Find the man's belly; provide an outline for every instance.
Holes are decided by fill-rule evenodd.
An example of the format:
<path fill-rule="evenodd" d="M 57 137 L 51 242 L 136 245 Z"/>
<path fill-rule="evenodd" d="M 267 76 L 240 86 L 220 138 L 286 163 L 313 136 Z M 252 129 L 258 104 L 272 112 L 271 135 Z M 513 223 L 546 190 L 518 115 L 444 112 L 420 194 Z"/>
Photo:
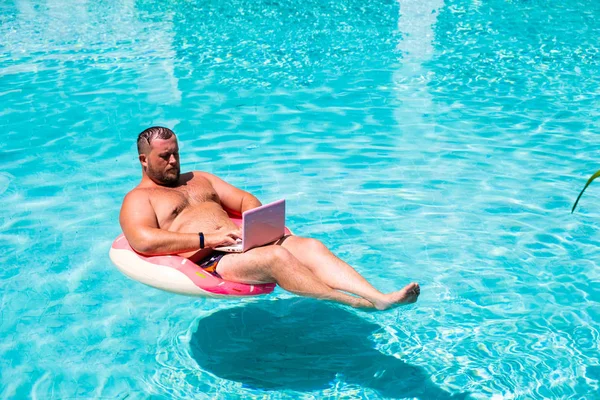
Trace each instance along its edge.
<path fill-rule="evenodd" d="M 190 233 L 199 233 L 197 232 L 210 233 L 219 230 L 224 231 L 233 230 L 238 227 L 233 223 L 224 209 L 219 204 L 211 202 L 189 207 L 182 211 L 171 224 L 168 230 L 173 232 Z M 209 249 L 179 254 L 182 256 L 189 258 L 193 261 L 197 261 L 209 255 L 213 251 Z"/>

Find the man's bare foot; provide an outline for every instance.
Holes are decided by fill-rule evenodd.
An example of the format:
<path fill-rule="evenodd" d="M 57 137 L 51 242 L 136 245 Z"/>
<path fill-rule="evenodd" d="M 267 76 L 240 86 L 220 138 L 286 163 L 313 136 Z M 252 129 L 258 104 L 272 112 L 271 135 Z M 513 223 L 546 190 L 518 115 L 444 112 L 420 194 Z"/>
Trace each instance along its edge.
<path fill-rule="evenodd" d="M 375 307 L 379 310 L 385 310 L 393 307 L 402 305 L 409 304 L 416 302 L 418 297 L 420 293 L 420 286 L 414 282 L 409 284 L 402 289 L 398 291 L 386 294 L 383 300 L 374 303 Z"/>

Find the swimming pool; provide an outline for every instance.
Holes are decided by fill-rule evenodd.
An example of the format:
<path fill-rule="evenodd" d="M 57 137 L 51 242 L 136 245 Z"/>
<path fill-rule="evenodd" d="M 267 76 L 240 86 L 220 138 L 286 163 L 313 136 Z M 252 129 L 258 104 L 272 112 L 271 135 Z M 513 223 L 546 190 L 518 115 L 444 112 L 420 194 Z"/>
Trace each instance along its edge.
<path fill-rule="evenodd" d="M 448 398 L 596 398 L 600 383 L 600 270 L 599 263 L 600 189 L 590 186 L 573 216 L 569 209 L 588 176 L 597 169 L 600 98 L 600 3 L 589 1 L 412 0 L 382 1 L 279 0 L 203 2 L 197 0 L 90 2 L 12 0 L 0 4 L 0 165 L 0 291 L 0 398 L 382 398 L 389 397 Z M 418 305 L 382 313 L 366 313 L 294 297 L 279 290 L 270 296 L 251 300 L 218 301 L 180 297 L 148 288 L 124 277 L 109 263 L 108 248 L 119 231 L 117 217 L 122 196 L 141 178 L 134 142 L 139 131 L 157 123 L 175 129 L 181 141 L 182 169 L 208 170 L 268 201 L 287 197 L 289 224 L 296 233 L 319 238 L 383 290 L 393 290 L 415 279 L 423 286 Z"/>

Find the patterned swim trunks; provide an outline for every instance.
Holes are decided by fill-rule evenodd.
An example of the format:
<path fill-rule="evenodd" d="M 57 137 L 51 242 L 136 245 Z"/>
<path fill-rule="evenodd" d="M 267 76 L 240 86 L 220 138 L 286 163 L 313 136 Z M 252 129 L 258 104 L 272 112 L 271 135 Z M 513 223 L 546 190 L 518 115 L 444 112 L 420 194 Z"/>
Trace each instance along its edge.
<path fill-rule="evenodd" d="M 221 252 L 214 252 L 209 255 L 197 263 L 203 270 L 210 273 L 215 276 L 220 277 L 220 275 L 216 272 L 216 268 L 219 262 L 227 253 Z"/>

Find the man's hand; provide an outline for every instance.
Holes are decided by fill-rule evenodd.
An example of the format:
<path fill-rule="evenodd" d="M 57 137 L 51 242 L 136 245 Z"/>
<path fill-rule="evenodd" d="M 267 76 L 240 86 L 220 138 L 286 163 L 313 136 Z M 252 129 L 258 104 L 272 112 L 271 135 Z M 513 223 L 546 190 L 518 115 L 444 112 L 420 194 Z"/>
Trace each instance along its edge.
<path fill-rule="evenodd" d="M 206 247 L 214 248 L 224 246 L 230 246 L 235 244 L 238 238 L 242 238 L 242 234 L 240 229 L 231 230 L 227 229 L 222 229 L 209 233 L 204 233 L 205 243 Z"/>

